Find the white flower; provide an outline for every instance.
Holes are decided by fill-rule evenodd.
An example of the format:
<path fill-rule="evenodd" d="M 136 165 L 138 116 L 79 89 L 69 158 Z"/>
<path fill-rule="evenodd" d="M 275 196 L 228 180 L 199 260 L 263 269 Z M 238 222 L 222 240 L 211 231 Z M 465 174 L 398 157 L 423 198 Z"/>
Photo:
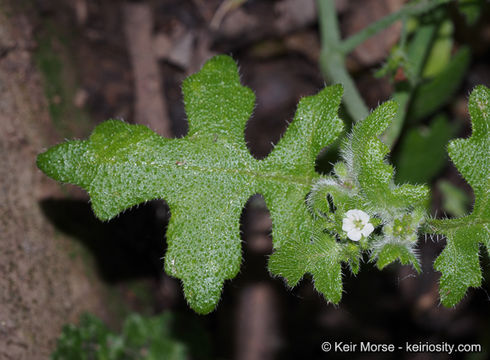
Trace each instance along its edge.
<path fill-rule="evenodd" d="M 348 238 L 354 241 L 359 241 L 362 236 L 368 237 L 372 233 L 374 229 L 373 225 L 369 222 L 370 218 L 368 214 L 361 210 L 355 209 L 346 212 L 345 216 L 343 220 L 342 230 L 346 232 Z"/>

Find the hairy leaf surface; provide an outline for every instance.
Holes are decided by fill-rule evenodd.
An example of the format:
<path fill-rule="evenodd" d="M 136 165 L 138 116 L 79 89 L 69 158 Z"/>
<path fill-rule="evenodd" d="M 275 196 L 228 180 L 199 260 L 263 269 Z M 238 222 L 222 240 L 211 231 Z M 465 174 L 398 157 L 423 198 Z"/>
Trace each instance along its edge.
<path fill-rule="evenodd" d="M 152 199 L 165 199 L 172 212 L 167 234 L 168 249 L 165 258 L 165 269 L 168 274 L 182 280 L 185 294 L 190 306 L 199 313 L 207 313 L 213 310 L 218 302 L 224 281 L 233 278 L 239 270 L 241 259 L 240 216 L 247 199 L 257 192 L 263 195 L 272 216 L 274 245 L 277 249 L 283 244 L 296 240 L 309 241 L 312 233 L 312 219 L 305 205 L 305 199 L 314 181 L 320 177 L 314 170 L 315 160 L 321 149 L 333 141 L 342 130 L 342 121 L 336 116 L 342 93 L 341 86 L 327 87 L 316 95 L 301 99 L 295 117 L 283 137 L 268 157 L 258 161 L 250 155 L 244 140 L 244 127 L 254 108 L 254 94 L 240 83 L 236 65 L 230 57 L 219 56 L 208 61 L 200 72 L 186 79 L 183 85 L 185 107 L 189 122 L 189 132 L 185 137 L 177 139 L 164 139 L 144 126 L 127 124 L 115 119 L 98 125 L 88 140 L 66 142 L 50 149 L 38 157 L 38 166 L 48 175 L 57 180 L 78 185 L 87 190 L 90 195 L 94 212 L 101 220 L 109 220 L 125 209 Z"/>
<path fill-rule="evenodd" d="M 480 244 L 490 250 L 490 209 L 489 202 L 490 180 L 490 89 L 484 86 L 477 86 L 471 94 L 469 101 L 469 110 L 472 121 L 472 136 L 467 139 L 456 139 L 449 144 L 448 151 L 450 158 L 474 191 L 475 200 L 472 213 L 462 218 L 433 221 L 435 232 L 446 235 L 447 245 L 435 262 L 435 269 L 442 273 L 440 281 L 440 294 L 443 305 L 453 306 L 459 302 L 465 294 L 468 287 L 477 287 L 481 285 L 481 271 L 479 261 L 479 248 Z"/>
<path fill-rule="evenodd" d="M 386 162 L 385 158 L 389 151 L 388 147 L 378 138 L 388 126 L 395 116 L 397 105 L 393 100 L 381 105 L 372 112 L 364 121 L 360 122 L 353 128 L 350 140 L 343 148 L 344 157 L 353 179 L 357 179 L 362 196 L 366 199 L 377 212 L 393 212 L 400 208 L 422 204 L 428 200 L 428 189 L 424 186 L 417 186 L 406 184 L 397 187 L 393 181 L 393 167 Z"/>
<path fill-rule="evenodd" d="M 393 183 L 393 167 L 386 162 L 385 158 L 390 149 L 379 138 L 396 114 L 396 102 L 386 102 L 378 107 L 365 119 L 356 123 L 342 149 L 343 162 L 337 163 L 334 168 L 335 177 L 323 178 L 316 182 L 307 200 L 313 214 L 315 223 L 312 240 L 301 238 L 293 239 L 275 252 L 270 258 L 269 267 L 272 273 L 280 275 L 287 279 L 289 286 L 295 286 L 307 272 L 312 275 L 316 289 L 323 294 L 328 301 L 335 303 L 339 302 L 342 294 L 341 265 L 342 261 L 348 263 L 352 272 L 357 274 L 362 251 L 369 249 L 381 268 L 396 260 L 400 260 L 403 264 L 412 263 L 416 269 L 421 270 L 412 248 L 417 239 L 417 227 L 423 215 L 419 215 L 412 218 L 411 213 L 414 208 L 421 207 L 428 201 L 428 189 L 424 186 L 404 185 L 398 186 Z M 342 222 L 347 210 L 359 209 L 368 213 L 374 226 L 381 223 L 392 229 L 391 234 L 380 237 L 363 239 L 358 243 L 348 240 L 342 228 Z M 404 217 L 408 226 L 403 226 L 397 231 L 393 231 L 393 223 L 398 224 Z M 335 209 L 327 202 L 328 197 L 332 200 Z"/>

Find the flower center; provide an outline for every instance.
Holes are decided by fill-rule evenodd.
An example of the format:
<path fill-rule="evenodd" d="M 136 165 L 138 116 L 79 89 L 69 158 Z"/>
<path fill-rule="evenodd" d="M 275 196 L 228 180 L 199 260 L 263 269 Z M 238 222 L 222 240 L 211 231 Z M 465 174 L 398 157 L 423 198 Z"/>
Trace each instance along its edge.
<path fill-rule="evenodd" d="M 362 230 L 364 227 L 363 221 L 359 219 L 357 219 L 353 221 L 353 222 L 354 228 L 355 226 L 358 230 Z"/>

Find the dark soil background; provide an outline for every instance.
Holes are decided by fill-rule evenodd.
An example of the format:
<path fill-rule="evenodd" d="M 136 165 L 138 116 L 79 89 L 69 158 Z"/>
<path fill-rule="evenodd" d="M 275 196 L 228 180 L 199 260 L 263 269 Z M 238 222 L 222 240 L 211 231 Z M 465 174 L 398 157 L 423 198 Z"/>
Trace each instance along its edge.
<path fill-rule="evenodd" d="M 340 354 L 321 352 L 322 341 L 393 343 L 397 345 L 420 342 L 479 343 L 485 352 L 477 354 L 374 354 L 350 353 L 345 358 L 372 359 L 485 359 L 490 357 L 490 287 L 486 279 L 481 289 L 470 289 L 464 300 L 454 309 L 445 308 L 439 303 L 437 274 L 431 266 L 444 244 L 444 239 L 422 238 L 419 243 L 423 273 L 417 276 L 413 269 L 395 264 L 380 272 L 366 259 L 359 276 L 352 276 L 345 268 L 343 300 L 338 306 L 328 305 L 306 278 L 294 289 L 287 289 L 282 280 L 271 278 L 266 268 L 267 258 L 272 250 L 268 212 L 259 196 L 252 198 L 243 212 L 242 221 L 244 257 L 240 274 L 226 283 L 218 309 L 208 316 L 197 316 L 187 306 L 179 282 L 164 275 L 165 231 L 170 213 L 163 201 L 154 201 L 130 210 L 108 223 L 102 223 L 93 216 L 86 193 L 66 185 L 55 195 L 49 192 L 40 197 L 38 204 L 49 223 L 73 243 L 73 257 L 84 259 L 108 292 L 105 303 L 91 308 L 117 329 L 124 315 L 134 311 L 149 315 L 172 311 L 184 315 L 191 326 L 197 324 L 206 330 L 197 358 L 228 359 L 306 359 L 341 358 Z M 229 10 L 218 0 L 174 0 L 129 2 L 102 0 L 37 0 L 12 2 L 8 10 L 23 18 L 31 30 L 32 43 L 26 48 L 35 67 L 40 71 L 52 128 L 50 132 L 51 144 L 66 138 L 84 138 L 99 123 L 110 118 L 121 118 L 128 122 L 145 124 L 165 136 L 184 136 L 187 128 L 181 93 L 182 79 L 200 68 L 213 54 L 230 54 L 239 64 L 242 82 L 255 91 L 257 103 L 253 118 L 249 121 L 245 135 L 251 153 L 258 158 L 265 157 L 284 132 L 300 98 L 315 93 L 325 85 L 318 63 L 320 48 L 315 2 L 311 0 L 250 0 Z M 467 44 L 472 48 L 472 62 L 461 89 L 445 110 L 463 137 L 470 133 L 470 122 L 466 113 L 467 95 L 476 84 L 490 85 L 490 28 L 488 8 L 476 26 L 469 28 L 454 10 L 456 47 Z M 377 79 L 373 75 L 399 37 L 400 25 L 395 25 L 362 45 L 349 57 L 347 63 L 367 104 L 372 108 L 389 98 L 393 90 L 388 79 Z M 404 0 L 339 0 L 337 6 L 343 37 L 351 34 L 377 19 L 400 8 Z M 449 161 L 439 178 L 445 178 L 471 192 Z M 436 190 L 432 207 L 434 215 L 442 215 L 440 194 Z M 484 278 L 489 274 L 488 254 L 482 251 Z M 320 170 L 328 171 L 328 159 L 321 162 Z M 77 317 L 72 313 L 66 320 L 74 322 Z M 58 335 L 52 331 L 50 346 Z"/>

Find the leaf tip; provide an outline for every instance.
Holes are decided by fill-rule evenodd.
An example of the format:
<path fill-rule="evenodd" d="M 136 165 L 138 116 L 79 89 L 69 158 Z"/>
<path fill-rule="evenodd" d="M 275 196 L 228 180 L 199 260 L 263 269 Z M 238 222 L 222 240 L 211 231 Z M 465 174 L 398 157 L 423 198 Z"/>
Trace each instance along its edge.
<path fill-rule="evenodd" d="M 50 150 L 47 150 L 37 155 L 36 160 L 36 165 L 40 170 L 46 174 L 47 174 L 48 169 L 47 169 L 49 162 L 49 158 L 48 151 Z"/>

